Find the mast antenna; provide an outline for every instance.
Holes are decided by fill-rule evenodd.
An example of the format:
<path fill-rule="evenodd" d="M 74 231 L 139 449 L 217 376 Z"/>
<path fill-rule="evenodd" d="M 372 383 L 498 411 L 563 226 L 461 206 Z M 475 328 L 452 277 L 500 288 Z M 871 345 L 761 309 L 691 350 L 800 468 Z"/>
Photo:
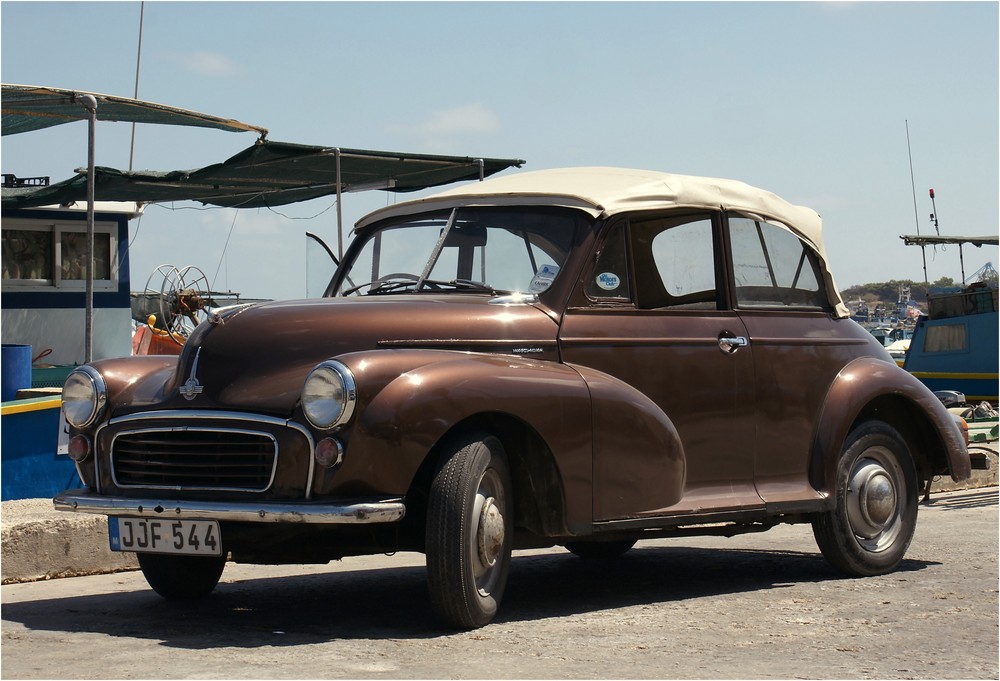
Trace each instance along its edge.
<path fill-rule="evenodd" d="M 908 124 L 908 120 L 905 120 L 907 145 L 911 183 L 911 189 L 913 200 L 914 214 L 917 236 L 920 236 L 919 222 L 913 170 L 912 155 L 910 145 L 910 141 Z M 921 243 L 921 250 L 925 283 L 929 282 L 927 271 L 925 246 Z M 930 191 L 933 199 L 933 190 Z"/>
<path fill-rule="evenodd" d="M 145 2 L 140 2 L 140 16 L 138 38 L 138 43 L 136 65 L 136 71 L 134 93 L 134 99 L 138 99 L 140 66 L 141 58 L 142 34 L 143 24 L 144 6 Z M 133 120 L 132 124 L 129 167 L 130 174 L 133 169 L 135 138 L 136 124 Z"/>

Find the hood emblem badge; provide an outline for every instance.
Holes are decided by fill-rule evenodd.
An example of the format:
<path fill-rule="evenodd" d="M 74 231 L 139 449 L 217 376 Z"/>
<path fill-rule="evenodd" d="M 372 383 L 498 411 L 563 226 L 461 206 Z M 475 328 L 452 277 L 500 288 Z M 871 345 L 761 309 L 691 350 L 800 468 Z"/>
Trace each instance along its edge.
<path fill-rule="evenodd" d="M 200 356 L 201 346 L 196 352 L 190 375 L 186 381 L 179 390 L 179 393 L 186 399 L 190 401 L 203 392 L 203 387 L 199 382 L 196 373 Z"/>

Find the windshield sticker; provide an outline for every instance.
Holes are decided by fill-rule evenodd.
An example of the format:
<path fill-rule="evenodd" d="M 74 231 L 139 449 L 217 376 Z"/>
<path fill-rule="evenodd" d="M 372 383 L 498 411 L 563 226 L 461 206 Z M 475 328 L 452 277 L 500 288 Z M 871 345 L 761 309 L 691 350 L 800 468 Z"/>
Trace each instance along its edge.
<path fill-rule="evenodd" d="M 536 293 L 544 291 L 549 287 L 559 271 L 559 266 L 551 264 L 544 264 L 539 269 L 531 281 L 529 287 L 529 291 Z"/>
<path fill-rule="evenodd" d="M 612 291 L 616 289 L 620 286 L 621 281 L 619 276 L 610 272 L 604 272 L 597 275 L 596 280 L 597 285 L 602 289 L 606 291 Z"/>

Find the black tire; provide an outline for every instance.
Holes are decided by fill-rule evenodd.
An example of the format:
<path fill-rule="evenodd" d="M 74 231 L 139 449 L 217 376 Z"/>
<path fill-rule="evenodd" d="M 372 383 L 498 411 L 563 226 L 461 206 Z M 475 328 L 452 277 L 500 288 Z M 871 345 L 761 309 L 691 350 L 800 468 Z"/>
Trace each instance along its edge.
<path fill-rule="evenodd" d="M 140 567 L 147 582 L 156 593 L 169 600 L 189 600 L 202 598 L 210 594 L 220 580 L 226 561 L 225 557 L 178 556 L 147 553 L 138 553 L 137 557 Z"/>
<path fill-rule="evenodd" d="M 465 629 L 481 628 L 495 618 L 505 590 L 510 563 L 513 529 L 513 505 L 509 470 L 502 444 L 496 437 L 477 434 L 454 442 L 446 450 L 446 456 L 431 485 L 426 523 L 426 557 L 429 591 L 434 610 L 450 626 Z"/>
<path fill-rule="evenodd" d="M 608 560 L 620 557 L 630 550 L 635 544 L 635 540 L 601 541 L 581 540 L 565 544 L 566 549 L 580 558 L 598 560 Z"/>
<path fill-rule="evenodd" d="M 893 427 L 881 421 L 870 421 L 860 424 L 847 438 L 837 469 L 835 508 L 817 517 L 813 522 L 814 536 L 823 555 L 836 569 L 853 576 L 868 576 L 889 573 L 899 566 L 914 534 L 917 516 L 919 491 L 913 458 L 905 441 Z"/>

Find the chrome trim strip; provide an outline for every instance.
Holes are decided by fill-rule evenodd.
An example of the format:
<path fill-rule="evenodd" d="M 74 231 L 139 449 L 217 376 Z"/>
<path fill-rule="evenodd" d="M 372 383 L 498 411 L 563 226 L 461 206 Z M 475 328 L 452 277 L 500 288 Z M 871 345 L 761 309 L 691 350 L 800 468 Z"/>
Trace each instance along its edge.
<path fill-rule="evenodd" d="M 267 423 L 272 425 L 297 427 L 302 428 L 299 424 L 288 419 L 246 412 L 239 412 L 190 409 L 180 409 L 176 410 L 160 410 L 134 413 L 112 418 L 108 421 L 108 425 L 115 425 L 137 420 L 158 419 L 205 419 L 249 421 Z"/>
<path fill-rule="evenodd" d="M 533 293 L 529 293 L 513 292 L 513 293 L 502 295 L 492 298 L 488 302 L 489 305 L 533 305 L 538 302 L 538 296 Z"/>
<path fill-rule="evenodd" d="M 458 350 L 463 351 L 469 349 L 477 350 L 481 348 L 488 352 L 502 352 L 511 347 L 538 347 L 553 351 L 559 345 L 551 339 L 466 339 L 462 338 L 454 339 L 431 339 L 404 339 L 382 340 L 377 341 L 377 347 L 412 349 L 433 349 Z"/>
<path fill-rule="evenodd" d="M 223 521 L 265 523 L 288 522 L 312 524 L 368 524 L 394 522 L 402 519 L 405 514 L 405 506 L 401 498 L 338 504 L 321 504 L 301 502 L 220 502 L 156 499 L 133 499 L 100 496 L 85 489 L 62 492 L 53 499 L 54 510 L 61 511 L 99 514 L 114 516 L 193 519 L 207 519 Z"/>
<path fill-rule="evenodd" d="M 244 412 L 239 412 L 187 409 L 183 410 L 161 410 L 135 413 L 113 418 L 101 425 L 95 433 L 95 447 L 102 430 L 109 426 L 138 421 L 169 419 L 188 420 L 229 420 L 247 423 L 263 423 L 279 427 L 285 427 L 299 431 L 306 438 L 309 451 L 308 473 L 305 489 L 306 500 L 311 499 L 316 466 L 315 457 L 315 441 L 309 429 L 298 422 L 283 418 Z M 95 456 L 95 482 L 100 486 L 100 472 L 98 468 L 99 456 Z M 102 491 L 99 486 L 98 492 Z"/>
<path fill-rule="evenodd" d="M 239 428 L 223 427 L 218 428 L 181 426 L 175 427 L 165 426 L 161 427 L 127 429 L 116 433 L 112 439 L 110 449 L 109 462 L 111 466 L 111 477 L 117 487 L 129 489 L 187 489 L 191 491 L 206 491 L 249 492 L 258 493 L 267 491 L 273 484 L 276 474 L 279 457 L 279 450 L 277 439 L 270 433 Z M 231 433 L 259 436 L 270 441 L 272 446 L 273 456 L 269 478 L 265 486 L 261 488 L 218 487 L 163 485 L 147 485 L 125 484 L 119 481 L 115 469 L 115 443 L 120 437 L 130 435 L 139 435 L 149 433 L 167 433 L 169 432 L 186 432 Z"/>

